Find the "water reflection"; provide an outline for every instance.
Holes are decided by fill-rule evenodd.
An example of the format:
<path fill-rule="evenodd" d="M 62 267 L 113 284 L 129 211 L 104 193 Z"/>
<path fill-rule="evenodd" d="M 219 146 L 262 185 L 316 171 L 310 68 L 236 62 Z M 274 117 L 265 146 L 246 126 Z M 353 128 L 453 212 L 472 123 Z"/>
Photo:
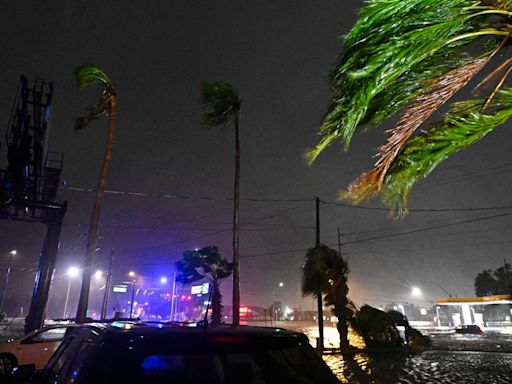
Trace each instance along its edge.
<path fill-rule="evenodd" d="M 324 359 L 342 383 L 359 384 L 391 384 L 395 383 L 414 384 L 437 383 L 453 383 L 480 384 L 484 383 L 503 384 L 512 382 L 512 355 L 500 353 L 470 352 L 429 351 L 417 355 L 395 354 L 385 354 L 369 355 L 365 353 L 357 353 L 352 356 L 345 358 L 339 355 L 325 355 Z"/>

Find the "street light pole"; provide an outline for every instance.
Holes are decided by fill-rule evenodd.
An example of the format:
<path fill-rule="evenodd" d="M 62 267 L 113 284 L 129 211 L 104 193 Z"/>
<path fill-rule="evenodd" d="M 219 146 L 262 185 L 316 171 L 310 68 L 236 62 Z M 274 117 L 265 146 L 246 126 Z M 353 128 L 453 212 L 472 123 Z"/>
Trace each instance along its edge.
<path fill-rule="evenodd" d="M 111 252 L 108 271 L 106 277 L 105 290 L 102 304 L 101 315 L 101 320 L 105 320 L 108 302 L 109 297 L 112 283 L 112 270 L 114 258 L 114 249 L 112 249 Z"/>
<path fill-rule="evenodd" d="M 63 318 L 66 319 L 68 315 L 68 306 L 70 291 L 72 279 L 77 276 L 78 276 L 79 272 L 78 268 L 74 267 L 70 267 L 67 272 L 67 276 L 69 277 L 68 287 L 65 302 L 63 314 Z"/>
<path fill-rule="evenodd" d="M 1 299 L 0 308 L 0 314 L 3 313 L 3 309 L 6 291 L 9 279 L 9 277 L 11 269 L 12 261 L 12 257 L 17 254 L 17 250 L 11 250 L 9 254 L 8 268 L 7 269 L 5 276 L 4 285 Z"/>
<path fill-rule="evenodd" d="M 132 319 L 133 315 L 134 301 L 135 295 L 135 291 L 136 287 L 135 284 L 135 280 L 133 280 L 132 283 L 132 293 L 130 305 L 130 311 L 129 318 Z"/>
<path fill-rule="evenodd" d="M 69 295 L 70 295 L 71 281 L 72 281 L 71 276 L 69 279 L 67 291 L 64 308 L 63 313 L 63 319 L 66 319 L 67 317 L 68 307 Z"/>

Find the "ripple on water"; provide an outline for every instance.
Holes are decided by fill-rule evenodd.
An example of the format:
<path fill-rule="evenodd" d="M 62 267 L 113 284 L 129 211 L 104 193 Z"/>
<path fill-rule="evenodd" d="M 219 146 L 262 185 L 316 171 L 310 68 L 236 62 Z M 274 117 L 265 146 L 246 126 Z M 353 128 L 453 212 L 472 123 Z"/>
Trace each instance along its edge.
<path fill-rule="evenodd" d="M 475 352 L 427 351 L 421 354 L 411 356 L 396 354 L 381 354 L 377 356 L 371 356 L 361 353 L 355 354 L 353 358 L 344 360 L 340 355 L 325 355 L 324 359 L 342 383 L 359 384 L 391 384 L 395 383 L 414 384 L 432 384 L 436 383 L 451 384 L 459 383 L 468 384 L 512 384 L 512 354 L 499 353 Z"/>

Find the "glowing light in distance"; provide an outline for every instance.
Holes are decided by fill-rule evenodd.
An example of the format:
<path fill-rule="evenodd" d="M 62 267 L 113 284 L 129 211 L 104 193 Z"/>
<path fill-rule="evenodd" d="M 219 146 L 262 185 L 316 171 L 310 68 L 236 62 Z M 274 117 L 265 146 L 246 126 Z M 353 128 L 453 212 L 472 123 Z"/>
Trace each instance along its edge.
<path fill-rule="evenodd" d="M 423 308 L 421 308 L 420 311 L 421 315 L 425 316 L 426 314 L 427 316 L 427 309 Z"/>
<path fill-rule="evenodd" d="M 412 287 L 411 292 L 412 296 L 416 297 L 420 297 L 422 296 L 422 292 L 420 288 L 416 287 Z"/>
<path fill-rule="evenodd" d="M 282 282 L 280 282 L 278 283 L 279 287 L 283 287 L 284 285 L 284 283 Z"/>
<path fill-rule="evenodd" d="M 135 275 L 136 275 L 134 271 L 130 271 L 128 274 L 129 277 L 135 277 Z"/>
<path fill-rule="evenodd" d="M 71 278 L 77 277 L 79 274 L 79 269 L 76 267 L 70 267 L 67 272 L 67 275 Z"/>
<path fill-rule="evenodd" d="M 161 277 L 160 282 L 162 284 L 167 284 L 168 280 L 167 277 Z"/>
<path fill-rule="evenodd" d="M 103 276 L 103 272 L 101 270 L 97 270 L 94 275 L 95 279 L 98 280 Z"/>
<path fill-rule="evenodd" d="M 15 250 L 11 250 L 10 253 L 10 255 L 15 256 L 17 253 L 17 251 Z"/>

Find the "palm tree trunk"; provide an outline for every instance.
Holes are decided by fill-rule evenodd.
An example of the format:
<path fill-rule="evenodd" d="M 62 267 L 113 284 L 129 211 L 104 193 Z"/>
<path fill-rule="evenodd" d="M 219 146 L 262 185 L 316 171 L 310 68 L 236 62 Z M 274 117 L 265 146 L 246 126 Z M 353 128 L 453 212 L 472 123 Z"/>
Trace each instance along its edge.
<path fill-rule="evenodd" d="M 109 168 L 112 157 L 113 142 L 116 123 L 116 96 L 112 95 L 110 100 L 109 117 L 107 144 L 104 156 L 99 180 L 89 226 L 86 253 L 83 268 L 82 281 L 78 306 L 77 310 L 76 321 L 81 323 L 86 321 L 89 296 L 90 284 L 93 263 L 96 244 L 96 238 L 98 230 L 100 216 L 106 182 Z"/>
<path fill-rule="evenodd" d="M 234 118 L 235 132 L 235 170 L 234 193 L 233 225 L 233 243 L 232 241 L 233 252 L 233 325 L 239 325 L 240 317 L 240 280 L 239 257 L 239 211 L 240 189 L 240 154 L 239 131 L 239 115 L 237 111 Z"/>
<path fill-rule="evenodd" d="M 212 293 L 211 302 L 212 311 L 211 324 L 213 326 L 220 324 L 221 320 L 222 312 L 222 306 L 221 302 L 222 298 L 221 293 L 219 287 L 219 281 L 214 280 L 212 284 L 212 289 L 213 289 Z"/>

